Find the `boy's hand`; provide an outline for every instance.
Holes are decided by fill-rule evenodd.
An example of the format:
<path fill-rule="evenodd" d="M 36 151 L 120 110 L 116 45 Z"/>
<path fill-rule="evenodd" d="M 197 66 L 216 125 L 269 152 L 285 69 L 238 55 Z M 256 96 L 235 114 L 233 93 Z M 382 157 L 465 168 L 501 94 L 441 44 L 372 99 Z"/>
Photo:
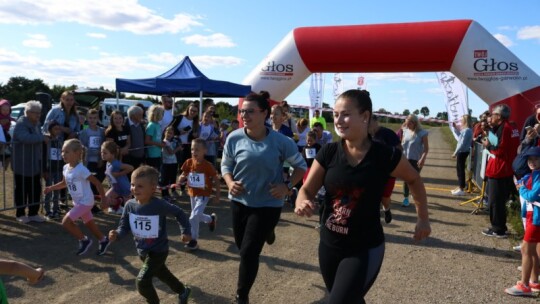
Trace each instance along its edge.
<path fill-rule="evenodd" d="M 181 241 L 185 243 L 187 243 L 192 240 L 191 235 L 183 234 L 181 236 Z"/>
<path fill-rule="evenodd" d="M 27 280 L 29 284 L 35 284 L 42 280 L 44 278 L 45 272 L 42 268 L 36 268 L 35 271 L 31 272 L 33 273 L 27 277 Z"/>
<path fill-rule="evenodd" d="M 116 241 L 116 240 L 118 236 L 118 234 L 116 230 L 110 230 L 109 232 L 109 236 L 108 236 L 110 241 L 112 242 Z"/>
<path fill-rule="evenodd" d="M 43 194 L 47 194 L 51 192 L 51 190 L 49 186 L 45 187 L 45 189 L 43 190 Z"/>
<path fill-rule="evenodd" d="M 178 186 L 180 186 L 186 182 L 187 180 L 186 176 L 182 174 L 182 175 L 179 176 L 177 183 Z"/>

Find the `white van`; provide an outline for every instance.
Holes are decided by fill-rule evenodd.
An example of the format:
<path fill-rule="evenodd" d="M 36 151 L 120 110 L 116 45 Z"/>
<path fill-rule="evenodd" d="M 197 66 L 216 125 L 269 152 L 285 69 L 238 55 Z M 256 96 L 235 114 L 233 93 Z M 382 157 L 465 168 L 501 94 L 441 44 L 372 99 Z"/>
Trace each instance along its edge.
<path fill-rule="evenodd" d="M 109 98 L 105 98 L 103 102 L 101 103 L 100 108 L 100 116 L 101 122 L 104 126 L 108 126 L 110 122 L 110 117 L 112 112 L 117 109 L 124 114 L 124 117 L 127 117 L 127 111 L 129 107 L 139 104 L 139 103 L 143 105 L 143 109 L 146 113 L 146 111 L 153 103 L 147 100 L 133 100 L 123 99 Z"/>

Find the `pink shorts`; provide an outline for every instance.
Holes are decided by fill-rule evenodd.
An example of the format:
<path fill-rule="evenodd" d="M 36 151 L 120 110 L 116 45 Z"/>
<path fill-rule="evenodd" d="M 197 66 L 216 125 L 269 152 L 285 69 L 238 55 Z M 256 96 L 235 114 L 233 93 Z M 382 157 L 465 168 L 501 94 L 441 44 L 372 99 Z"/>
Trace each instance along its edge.
<path fill-rule="evenodd" d="M 385 198 L 387 198 L 391 196 L 395 185 L 396 178 L 392 177 L 390 177 L 385 185 L 385 186 L 382 197 Z"/>
<path fill-rule="evenodd" d="M 74 206 L 67 214 L 68 217 L 73 221 L 75 221 L 80 218 L 83 220 L 83 223 L 86 223 L 92 220 L 93 220 L 93 215 L 91 211 L 91 210 L 93 206 L 91 205 L 86 205 L 78 204 L 74 202 Z"/>
<path fill-rule="evenodd" d="M 529 243 L 540 243 L 540 226 L 536 226 L 532 224 L 533 212 L 529 210 L 526 214 L 526 225 L 525 232 L 523 240 Z"/>

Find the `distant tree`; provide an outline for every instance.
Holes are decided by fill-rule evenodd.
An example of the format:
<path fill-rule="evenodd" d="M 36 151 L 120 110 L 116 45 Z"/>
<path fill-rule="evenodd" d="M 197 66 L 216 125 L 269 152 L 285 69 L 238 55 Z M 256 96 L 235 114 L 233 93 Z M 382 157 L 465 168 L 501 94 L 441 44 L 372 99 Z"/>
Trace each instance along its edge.
<path fill-rule="evenodd" d="M 2 98 L 10 100 L 11 104 L 14 105 L 28 101 L 36 99 L 35 94 L 38 92 L 42 92 L 46 93 L 51 94 L 51 91 L 47 84 L 44 83 L 42 79 L 37 79 L 31 80 L 21 76 L 11 77 L 8 81 L 2 88 Z"/>
<path fill-rule="evenodd" d="M 438 112 L 436 118 L 439 119 L 446 120 L 448 119 L 448 115 L 447 112 Z"/>
<path fill-rule="evenodd" d="M 322 108 L 330 108 L 329 104 L 328 103 L 324 103 L 323 101 L 322 106 Z"/>
<path fill-rule="evenodd" d="M 414 110 L 413 114 L 417 116 L 418 116 L 420 112 L 417 108 L 416 110 Z"/>
<path fill-rule="evenodd" d="M 430 112 L 429 108 L 426 106 L 425 106 L 420 109 L 420 113 L 425 117 L 429 116 Z"/>
<path fill-rule="evenodd" d="M 375 112 L 384 113 L 391 113 L 389 112 L 383 108 L 381 108 Z"/>
<path fill-rule="evenodd" d="M 69 91 L 77 89 L 77 86 L 73 84 L 74 85 L 69 86 L 57 85 L 53 85 L 53 86 L 50 93 L 54 101 L 54 102 L 58 102 L 60 99 L 62 93 L 66 91 Z"/>
<path fill-rule="evenodd" d="M 403 116 L 407 116 L 411 114 L 411 112 L 407 109 L 405 109 L 402 114 Z"/>
<path fill-rule="evenodd" d="M 236 118 L 236 115 L 231 111 L 232 107 L 230 104 L 221 101 L 216 104 L 216 113 L 221 121 L 223 119 L 228 119 L 229 121 Z"/>

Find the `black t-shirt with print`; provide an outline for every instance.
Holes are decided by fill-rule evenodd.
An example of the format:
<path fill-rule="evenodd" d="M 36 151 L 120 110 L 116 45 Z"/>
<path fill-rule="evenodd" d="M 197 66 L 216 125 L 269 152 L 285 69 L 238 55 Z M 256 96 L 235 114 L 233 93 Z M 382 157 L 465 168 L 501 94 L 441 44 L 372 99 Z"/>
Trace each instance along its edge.
<path fill-rule="evenodd" d="M 123 125 L 122 127 L 122 131 L 118 131 L 115 127 L 110 130 L 105 132 L 105 137 L 108 138 L 112 138 L 115 143 L 120 147 L 118 148 L 122 148 L 127 145 L 127 140 L 130 135 L 130 128 Z"/>
<path fill-rule="evenodd" d="M 380 204 L 384 188 L 390 174 L 396 167 L 402 155 L 400 150 L 374 142 L 362 161 L 358 165 L 353 167 L 349 165 L 343 148 L 342 141 L 324 145 L 316 157 L 317 162 L 326 170 L 324 181 L 326 192 L 322 217 L 321 242 L 331 247 L 351 250 L 373 248 L 384 242 L 384 235 L 380 220 Z"/>

